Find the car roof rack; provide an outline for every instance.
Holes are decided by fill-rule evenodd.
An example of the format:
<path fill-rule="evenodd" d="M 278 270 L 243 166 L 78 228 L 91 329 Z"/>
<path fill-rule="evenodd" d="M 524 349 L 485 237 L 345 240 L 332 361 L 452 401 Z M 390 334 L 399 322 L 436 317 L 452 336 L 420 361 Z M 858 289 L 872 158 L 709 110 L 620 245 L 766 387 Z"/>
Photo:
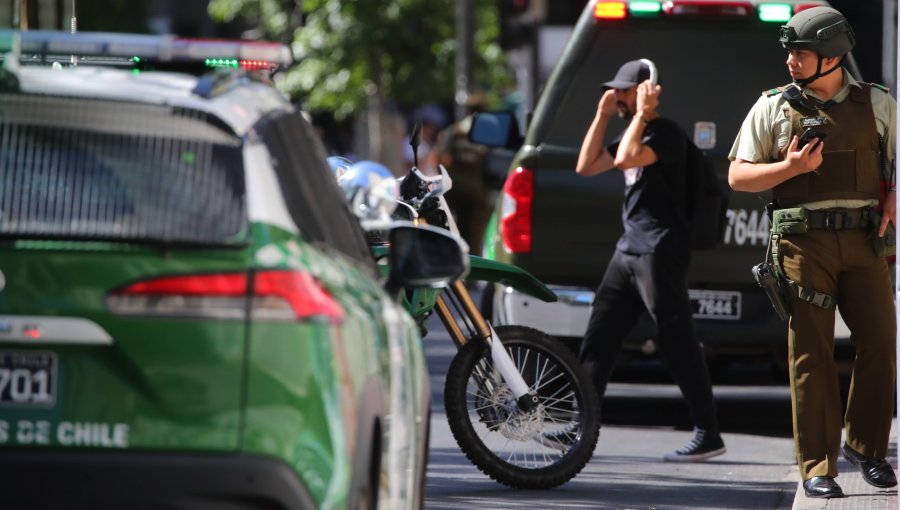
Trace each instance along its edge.
<path fill-rule="evenodd" d="M 234 67 L 252 71 L 261 70 L 274 71 L 288 66 L 294 62 L 288 46 L 278 43 L 242 40 L 180 38 L 172 35 L 154 35 L 96 32 L 80 32 L 76 33 L 44 30 L 29 30 L 25 31 L 0 29 L 0 56 L 5 54 L 4 61 L 11 55 L 18 58 L 21 63 L 49 63 L 53 62 L 98 65 L 132 65 L 140 63 L 203 65 L 207 67 Z"/>

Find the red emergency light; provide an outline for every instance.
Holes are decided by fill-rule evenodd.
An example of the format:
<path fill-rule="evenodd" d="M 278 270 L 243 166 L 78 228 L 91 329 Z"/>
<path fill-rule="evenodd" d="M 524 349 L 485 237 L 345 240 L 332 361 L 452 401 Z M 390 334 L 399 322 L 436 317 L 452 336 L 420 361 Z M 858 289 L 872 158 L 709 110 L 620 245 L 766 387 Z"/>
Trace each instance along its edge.
<path fill-rule="evenodd" d="M 802 4 L 797 4 L 794 8 L 794 10 L 795 14 L 809 8 L 826 6 L 826 4 L 820 3 L 804 3 Z"/>

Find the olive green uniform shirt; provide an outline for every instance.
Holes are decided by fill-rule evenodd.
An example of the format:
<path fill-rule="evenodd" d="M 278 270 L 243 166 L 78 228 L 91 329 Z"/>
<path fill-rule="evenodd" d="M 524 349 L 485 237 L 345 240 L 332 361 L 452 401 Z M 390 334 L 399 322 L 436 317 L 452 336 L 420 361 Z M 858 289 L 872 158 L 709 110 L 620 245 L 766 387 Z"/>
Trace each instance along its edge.
<path fill-rule="evenodd" d="M 739 159 L 753 163 L 772 163 L 782 160 L 781 153 L 790 144 L 791 121 L 784 113 L 787 102 L 780 93 L 769 95 L 764 93 L 754 105 L 745 119 L 729 154 L 729 160 Z M 878 133 L 883 137 L 887 168 L 882 169 L 884 180 L 890 180 L 893 188 L 896 150 L 896 102 L 888 93 L 877 87 L 871 87 L 871 99 Z M 802 205 L 809 209 L 834 208 L 838 207 L 853 208 L 878 205 L 869 200 L 829 200 L 812 202 Z M 844 84 L 831 101 L 842 102 L 848 97 L 851 87 L 860 87 L 859 83 L 846 70 L 842 69 Z M 804 88 L 803 91 L 807 96 L 819 99 L 811 90 Z"/>

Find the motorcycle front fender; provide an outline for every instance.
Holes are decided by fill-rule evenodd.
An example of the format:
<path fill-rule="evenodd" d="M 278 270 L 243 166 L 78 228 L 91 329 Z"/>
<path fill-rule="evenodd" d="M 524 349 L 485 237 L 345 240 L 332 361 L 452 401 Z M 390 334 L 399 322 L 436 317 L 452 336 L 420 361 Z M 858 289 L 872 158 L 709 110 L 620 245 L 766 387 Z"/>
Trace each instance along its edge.
<path fill-rule="evenodd" d="M 469 281 L 482 281 L 502 284 L 546 302 L 556 302 L 558 298 L 556 294 L 541 281 L 530 273 L 516 266 L 473 255 L 469 255 L 470 270 L 465 279 Z"/>

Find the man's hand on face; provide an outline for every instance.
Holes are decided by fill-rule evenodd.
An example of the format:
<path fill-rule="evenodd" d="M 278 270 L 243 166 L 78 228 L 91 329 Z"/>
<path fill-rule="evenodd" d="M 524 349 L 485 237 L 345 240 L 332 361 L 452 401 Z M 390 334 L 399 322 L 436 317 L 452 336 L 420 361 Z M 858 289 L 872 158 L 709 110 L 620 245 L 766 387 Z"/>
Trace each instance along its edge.
<path fill-rule="evenodd" d="M 618 114 L 616 92 L 616 89 L 610 89 L 605 91 L 598 104 L 598 113 L 600 116 L 608 119 Z"/>
<path fill-rule="evenodd" d="M 819 142 L 818 138 L 814 138 L 807 143 L 802 149 L 798 149 L 799 141 L 798 136 L 794 135 L 788 148 L 786 160 L 792 173 L 792 176 L 800 175 L 814 171 L 820 166 L 823 160 L 822 151 L 825 142 Z"/>
<path fill-rule="evenodd" d="M 648 79 L 637 86 L 636 113 L 641 113 L 648 118 L 652 118 L 656 116 L 656 110 L 659 104 L 659 96 L 661 92 L 661 86 L 652 84 Z"/>

